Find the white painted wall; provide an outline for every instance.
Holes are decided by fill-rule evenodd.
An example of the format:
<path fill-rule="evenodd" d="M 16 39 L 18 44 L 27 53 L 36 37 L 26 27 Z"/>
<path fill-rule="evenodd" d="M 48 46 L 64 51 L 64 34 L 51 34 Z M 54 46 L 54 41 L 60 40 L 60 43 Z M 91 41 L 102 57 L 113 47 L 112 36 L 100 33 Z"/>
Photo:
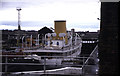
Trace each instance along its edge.
<path fill-rule="evenodd" d="M 63 40 L 52 40 L 53 43 L 52 46 L 56 46 L 63 47 L 64 43 L 65 44 Z M 57 42 L 59 42 L 59 45 L 57 45 Z"/>

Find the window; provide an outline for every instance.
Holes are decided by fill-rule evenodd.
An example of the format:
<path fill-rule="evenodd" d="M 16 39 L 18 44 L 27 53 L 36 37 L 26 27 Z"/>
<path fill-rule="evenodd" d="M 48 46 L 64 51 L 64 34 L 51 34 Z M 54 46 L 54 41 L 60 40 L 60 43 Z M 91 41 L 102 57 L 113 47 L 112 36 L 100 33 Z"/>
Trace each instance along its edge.
<path fill-rule="evenodd" d="M 50 42 L 50 44 L 53 44 L 53 42 Z"/>
<path fill-rule="evenodd" d="M 57 45 L 59 45 L 59 42 L 57 42 Z"/>
<path fill-rule="evenodd" d="M 48 45 L 48 42 L 46 42 L 46 45 Z"/>

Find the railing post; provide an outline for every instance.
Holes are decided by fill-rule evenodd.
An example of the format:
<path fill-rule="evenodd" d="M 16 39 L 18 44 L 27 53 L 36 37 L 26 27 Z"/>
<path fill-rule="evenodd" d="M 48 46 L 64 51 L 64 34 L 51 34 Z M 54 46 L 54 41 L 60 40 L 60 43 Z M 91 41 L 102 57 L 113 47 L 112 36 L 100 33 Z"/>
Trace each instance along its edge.
<path fill-rule="evenodd" d="M 44 75 L 46 72 L 46 58 L 44 56 Z"/>
<path fill-rule="evenodd" d="M 84 64 L 85 66 L 84 60 L 84 56 L 83 59 L 83 64 L 82 71 L 82 75 L 84 76 Z"/>
<path fill-rule="evenodd" d="M 7 54 L 5 57 L 5 72 L 7 72 L 7 63 L 8 59 L 7 58 Z"/>

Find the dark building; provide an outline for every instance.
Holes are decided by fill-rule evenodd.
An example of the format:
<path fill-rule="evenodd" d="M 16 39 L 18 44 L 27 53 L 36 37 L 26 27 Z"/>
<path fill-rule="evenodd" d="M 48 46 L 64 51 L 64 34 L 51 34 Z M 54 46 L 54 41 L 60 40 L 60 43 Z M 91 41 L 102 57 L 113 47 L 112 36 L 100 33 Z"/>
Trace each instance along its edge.
<path fill-rule="evenodd" d="M 80 35 L 82 39 L 82 43 L 87 43 L 85 44 L 90 43 L 98 43 L 98 39 L 99 31 L 95 32 L 91 32 L 88 31 L 84 32 L 75 32 L 79 34 L 79 37 Z"/>
<path fill-rule="evenodd" d="M 25 44 L 28 44 L 30 47 L 30 39 L 32 34 L 32 43 L 33 45 L 31 46 L 35 45 L 33 46 L 38 45 L 36 43 L 39 35 L 39 38 L 40 42 L 38 43 L 42 43 L 42 39 L 45 39 L 41 37 L 45 37 L 43 36 L 47 33 L 52 33 L 53 31 L 46 27 L 44 27 L 38 31 L 32 30 L 24 31 L 26 30 L 2 30 L 2 49 L 9 50 L 14 50 L 10 48 L 13 47 L 19 47 L 17 46 L 18 42 L 18 34 L 19 36 L 19 41 L 20 45 L 18 46 L 22 46 L 22 42 L 23 43 L 25 48 Z"/>
<path fill-rule="evenodd" d="M 44 34 L 45 35 L 47 33 L 53 33 L 53 31 L 48 28 L 46 26 L 42 28 L 39 30 L 38 29 L 38 34 Z"/>
<path fill-rule="evenodd" d="M 83 32 L 75 32 L 77 33 L 81 36 L 83 44 L 82 42 L 82 50 L 80 56 L 89 56 L 90 54 L 94 49 L 98 43 L 98 39 L 99 31 L 96 32 L 92 32 L 87 31 Z"/>
<path fill-rule="evenodd" d="M 53 31 L 45 26 L 46 27 L 44 27 L 39 30 L 38 31 L 39 36 L 40 34 L 39 39 L 40 39 L 39 43 L 43 43 L 44 45 L 44 41 L 45 37 L 44 39 L 45 34 L 49 33 L 53 33 Z"/>
<path fill-rule="evenodd" d="M 118 76 L 119 72 L 118 73 L 119 69 L 119 64 L 118 51 L 119 53 L 118 46 L 118 25 L 119 27 L 118 20 L 118 9 L 120 9 L 119 6 L 119 2 L 101 2 L 101 23 L 100 28 L 99 43 L 99 49 L 98 47 L 99 53 L 99 60 L 100 58 L 99 67 L 99 75 L 102 76 Z"/>
<path fill-rule="evenodd" d="M 99 32 L 84 32 L 86 33 L 82 34 L 84 36 L 81 36 L 81 37 L 83 41 L 83 43 L 95 43 L 99 40 L 98 39 Z"/>
<path fill-rule="evenodd" d="M 2 30 L 2 49 L 10 50 L 12 46 L 13 47 L 17 47 L 17 42 L 18 34 L 18 30 Z M 31 38 L 36 39 L 37 35 L 38 35 L 38 31 L 30 30 L 31 31 L 20 30 L 19 33 L 20 34 L 19 38 L 19 40 L 20 38 L 19 43 L 22 43 L 22 39 L 24 35 L 24 39 L 23 41 L 25 44 L 25 39 L 30 38 L 31 34 L 32 36 L 33 37 Z"/>

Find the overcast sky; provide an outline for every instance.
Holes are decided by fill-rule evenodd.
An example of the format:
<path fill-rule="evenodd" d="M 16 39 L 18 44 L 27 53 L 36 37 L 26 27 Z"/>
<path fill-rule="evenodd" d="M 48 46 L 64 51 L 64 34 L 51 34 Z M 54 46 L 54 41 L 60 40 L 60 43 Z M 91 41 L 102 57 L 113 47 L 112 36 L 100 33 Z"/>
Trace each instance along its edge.
<path fill-rule="evenodd" d="M 100 18 L 100 4 L 99 0 L 0 0 L 0 29 L 13 29 L 11 30 L 17 29 L 17 23 L 18 17 L 17 19 L 18 13 L 15 7 L 21 7 L 22 9 L 20 13 L 21 13 L 21 29 L 26 30 L 38 30 L 45 26 L 49 27 L 47 28 L 53 27 L 54 29 L 54 20 L 66 20 L 67 31 L 73 28 L 77 31 L 95 31 L 99 30 L 100 25 L 100 21 L 96 19 L 99 18 Z"/>

